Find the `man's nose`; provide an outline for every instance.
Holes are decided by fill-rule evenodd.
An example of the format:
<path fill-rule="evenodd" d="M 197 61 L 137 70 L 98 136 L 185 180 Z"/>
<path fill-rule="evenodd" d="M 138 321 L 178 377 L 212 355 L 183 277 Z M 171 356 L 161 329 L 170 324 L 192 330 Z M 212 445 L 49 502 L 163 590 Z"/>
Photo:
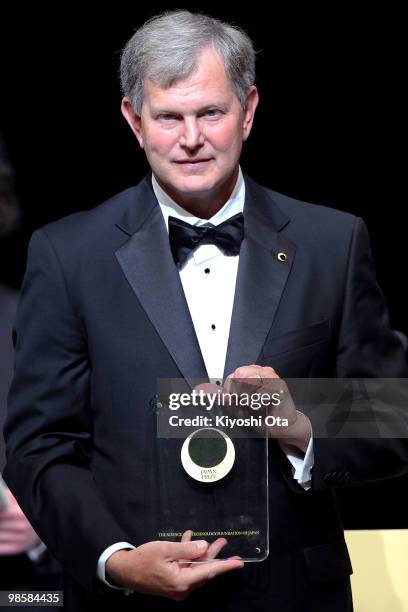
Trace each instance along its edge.
<path fill-rule="evenodd" d="M 194 118 L 187 118 L 184 122 L 182 132 L 180 136 L 179 142 L 182 147 L 185 147 L 190 149 L 194 149 L 204 144 L 204 136 L 201 130 L 199 122 Z"/>

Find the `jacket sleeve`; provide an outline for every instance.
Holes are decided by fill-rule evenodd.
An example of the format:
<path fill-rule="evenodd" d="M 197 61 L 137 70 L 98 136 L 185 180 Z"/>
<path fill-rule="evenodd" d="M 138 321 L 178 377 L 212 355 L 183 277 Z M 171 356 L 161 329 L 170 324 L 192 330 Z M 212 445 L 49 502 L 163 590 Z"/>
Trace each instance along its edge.
<path fill-rule="evenodd" d="M 363 378 L 401 379 L 407 377 L 407 360 L 400 341 L 390 327 L 386 302 L 376 280 L 375 271 L 366 227 L 362 219 L 356 219 L 350 245 L 346 276 L 342 317 L 337 346 L 337 370 L 336 374 L 338 378 Z M 408 472 L 408 426 L 406 437 L 381 437 L 380 433 L 372 433 L 371 425 L 367 423 L 367 436 L 355 437 L 317 437 L 314 441 L 314 466 L 312 472 L 312 490 L 319 490 L 332 487 L 369 482 L 400 475 Z M 408 395 L 404 390 L 407 384 L 400 380 L 400 403 L 396 407 L 399 421 L 408 424 Z"/>
<path fill-rule="evenodd" d="M 105 588 L 96 577 L 96 568 L 99 555 L 112 543 L 129 539 L 109 510 L 92 477 L 92 424 L 90 412 L 90 370 L 85 329 L 71 302 L 58 256 L 45 230 L 38 230 L 32 237 L 29 248 L 27 269 L 23 285 L 14 333 L 16 352 L 15 373 L 9 396 L 8 414 L 5 427 L 7 462 L 4 474 L 7 483 L 36 531 L 54 555 L 83 587 L 93 593 Z"/>

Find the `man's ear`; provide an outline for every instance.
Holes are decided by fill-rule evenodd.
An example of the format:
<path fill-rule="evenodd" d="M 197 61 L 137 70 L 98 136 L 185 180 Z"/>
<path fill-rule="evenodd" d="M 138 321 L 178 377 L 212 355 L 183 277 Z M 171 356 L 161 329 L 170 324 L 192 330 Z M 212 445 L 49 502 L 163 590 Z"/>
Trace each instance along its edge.
<path fill-rule="evenodd" d="M 249 137 L 252 127 L 254 119 L 255 112 L 259 101 L 259 97 L 256 86 L 252 85 L 249 90 L 245 106 L 243 110 L 243 142 Z"/>
<path fill-rule="evenodd" d="M 137 114 L 135 112 L 130 101 L 127 97 L 124 97 L 121 104 L 121 112 L 131 128 L 137 139 L 141 148 L 144 149 L 144 144 L 142 134 L 141 121 L 141 117 Z"/>

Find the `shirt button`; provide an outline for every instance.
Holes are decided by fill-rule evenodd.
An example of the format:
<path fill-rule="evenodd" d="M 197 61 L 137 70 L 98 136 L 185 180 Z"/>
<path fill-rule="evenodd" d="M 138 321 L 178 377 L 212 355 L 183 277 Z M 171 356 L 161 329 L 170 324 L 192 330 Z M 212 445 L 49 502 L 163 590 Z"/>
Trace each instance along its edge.
<path fill-rule="evenodd" d="M 212 324 L 211 327 L 212 330 L 215 330 L 216 328 L 215 324 Z"/>
<path fill-rule="evenodd" d="M 204 270 L 205 274 L 209 274 L 210 273 L 210 269 L 208 268 L 207 268 Z"/>

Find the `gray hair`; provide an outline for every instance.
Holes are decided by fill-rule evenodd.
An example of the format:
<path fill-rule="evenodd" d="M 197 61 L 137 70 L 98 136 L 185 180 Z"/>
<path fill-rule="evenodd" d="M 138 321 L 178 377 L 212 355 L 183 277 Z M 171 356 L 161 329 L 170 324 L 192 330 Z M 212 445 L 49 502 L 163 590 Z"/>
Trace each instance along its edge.
<path fill-rule="evenodd" d="M 150 19 L 134 33 L 122 51 L 120 73 L 123 94 L 128 97 L 135 112 L 140 115 L 143 101 L 143 86 L 145 78 L 149 78 L 162 88 L 168 88 L 173 84 L 190 76 L 196 67 L 199 55 L 204 48 L 212 46 L 220 55 L 234 90 L 242 107 L 245 105 L 249 87 L 255 83 L 255 52 L 251 39 L 240 27 L 228 24 L 209 16 L 184 10 L 176 10 L 165 12 Z"/>

